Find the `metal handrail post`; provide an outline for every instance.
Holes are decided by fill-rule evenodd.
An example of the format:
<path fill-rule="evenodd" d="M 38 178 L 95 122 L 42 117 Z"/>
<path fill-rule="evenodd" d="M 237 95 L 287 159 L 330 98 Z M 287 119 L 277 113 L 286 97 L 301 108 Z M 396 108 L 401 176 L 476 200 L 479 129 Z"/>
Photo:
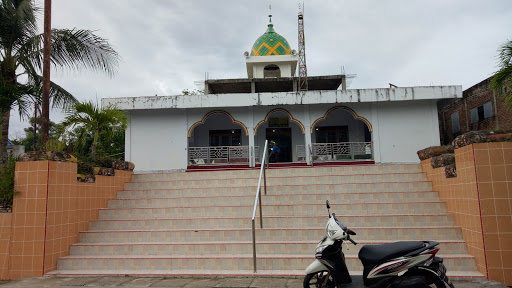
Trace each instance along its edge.
<path fill-rule="evenodd" d="M 261 195 L 261 191 L 259 194 L 259 202 L 260 218 L 260 228 L 263 229 L 262 214 L 262 206 Z"/>
<path fill-rule="evenodd" d="M 253 247 L 253 261 L 254 273 L 258 272 L 257 271 L 256 254 L 256 247 L 255 230 L 255 220 L 253 217 L 252 222 L 252 229 Z"/>
<path fill-rule="evenodd" d="M 264 186 L 264 188 L 265 195 L 267 195 L 267 191 L 266 178 L 266 169 L 263 169 Z"/>

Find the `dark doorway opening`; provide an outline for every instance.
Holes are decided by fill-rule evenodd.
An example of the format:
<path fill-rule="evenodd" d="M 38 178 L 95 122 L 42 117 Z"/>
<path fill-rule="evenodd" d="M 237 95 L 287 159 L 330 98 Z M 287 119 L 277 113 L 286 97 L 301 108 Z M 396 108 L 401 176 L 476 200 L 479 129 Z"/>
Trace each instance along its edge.
<path fill-rule="evenodd" d="M 322 127 L 318 127 L 314 130 L 316 130 L 316 143 L 338 143 L 347 142 L 349 141 L 348 132 L 348 126 L 326 126 Z"/>
<path fill-rule="evenodd" d="M 292 139 L 291 128 L 266 128 L 266 138 L 269 143 L 273 140 L 279 148 L 280 152 L 277 158 L 272 157 L 270 163 L 281 162 L 292 162 Z M 269 145 L 268 149 L 272 148 Z"/>

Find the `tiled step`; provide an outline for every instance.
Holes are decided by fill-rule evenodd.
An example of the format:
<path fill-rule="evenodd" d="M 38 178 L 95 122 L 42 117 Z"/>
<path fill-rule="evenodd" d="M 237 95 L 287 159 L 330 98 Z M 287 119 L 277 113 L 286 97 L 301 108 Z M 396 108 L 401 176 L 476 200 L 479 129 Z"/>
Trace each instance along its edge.
<path fill-rule="evenodd" d="M 103 220 L 93 221 L 89 223 L 89 231 L 106 230 L 150 230 L 173 229 L 212 229 L 236 227 L 249 227 L 252 218 L 244 217 L 242 218 L 219 218 L 157 219 L 125 220 Z M 352 227 L 396 227 L 447 226 L 453 226 L 453 216 L 446 214 L 424 214 L 422 215 L 396 215 L 362 216 L 336 216 L 340 221 Z M 313 227 L 322 227 L 326 225 L 326 216 L 295 216 L 291 217 L 263 217 L 264 228 L 290 228 Z M 256 219 L 256 224 L 259 228 L 259 213 Z"/>
<path fill-rule="evenodd" d="M 156 208 L 133 208 L 99 209 L 99 220 L 112 219 L 148 219 L 189 218 L 222 217 L 243 217 L 252 216 L 253 205 L 246 206 L 223 206 L 207 207 L 203 206 L 195 207 L 178 207 Z M 337 211 L 339 215 L 386 215 L 405 214 L 409 215 L 420 214 L 445 214 L 446 210 L 445 203 L 439 202 L 402 202 L 400 203 L 370 203 L 358 204 L 354 203 L 345 205 L 331 205 L 332 211 Z M 317 216 L 326 214 L 325 204 L 304 204 L 300 205 L 263 205 L 263 215 L 268 216 Z"/>
<path fill-rule="evenodd" d="M 350 195 L 339 193 L 300 194 L 278 195 L 263 195 L 262 203 L 275 205 L 300 204 L 323 203 L 327 198 L 332 203 L 341 203 L 345 204 L 356 203 L 383 203 L 406 202 L 439 202 L 439 197 L 437 192 L 410 192 L 406 193 L 374 192 L 372 193 L 353 193 Z M 118 199 L 109 201 L 108 208 L 149 208 L 172 207 L 209 206 L 221 206 L 244 205 L 254 204 L 255 195 L 243 195 L 245 196 L 189 197 L 167 198 L 148 198 Z"/>
<path fill-rule="evenodd" d="M 326 167 L 307 167 L 283 169 L 271 169 L 267 170 L 268 176 L 282 177 L 291 176 L 303 176 L 338 175 L 376 174 L 395 173 L 422 173 L 421 166 L 417 164 L 396 164 L 392 165 L 368 165 L 348 166 Z M 164 173 L 142 174 L 136 174 L 132 176 L 132 182 L 159 181 L 185 180 L 204 179 L 221 179 L 247 177 L 259 177 L 259 169 L 252 170 L 218 171 L 199 172 L 189 173 Z"/>
<path fill-rule="evenodd" d="M 149 256 L 137 257 L 133 256 L 125 257 L 99 257 L 93 256 L 89 257 L 83 256 L 78 257 L 70 256 L 60 258 L 58 262 L 58 269 L 67 270 L 76 270 L 101 269 L 108 270 L 113 268 L 121 270 L 134 270 L 138 269 L 159 270 L 167 269 L 172 270 L 190 270 L 194 269 L 205 270 L 221 269 L 234 271 L 239 270 L 249 270 L 253 268 L 253 261 L 252 254 L 242 254 L 242 255 L 214 256 L 208 257 L 180 256 Z M 315 260 L 314 256 L 272 255 L 263 255 L 258 255 L 257 262 L 257 268 L 264 270 L 275 270 L 288 269 L 295 270 L 304 269 Z M 465 254 L 457 255 L 443 255 L 438 255 L 444 259 L 444 263 L 448 270 L 461 271 L 476 271 L 476 265 L 473 257 Z M 346 255 L 346 263 L 349 270 L 356 271 L 361 271 L 363 268 L 361 263 L 357 256 Z"/>
<path fill-rule="evenodd" d="M 199 242 L 195 243 L 187 242 L 182 243 L 178 242 L 172 243 L 127 243 L 123 244 L 105 243 L 96 243 L 92 244 L 80 243 L 72 245 L 70 249 L 70 255 L 76 257 L 83 255 L 88 256 L 99 256 L 103 257 L 120 256 L 160 256 L 164 255 L 185 256 L 211 256 L 218 255 L 225 256 L 242 254 L 252 252 L 252 242 Z M 256 246 L 256 250 L 258 254 L 279 255 L 300 255 L 309 256 L 313 255 L 318 241 L 288 242 L 263 242 L 259 241 Z M 451 254 L 466 254 L 465 242 L 453 240 L 439 243 L 440 253 Z M 347 246 L 343 245 L 345 255 L 357 255 L 363 245 L 370 244 L 382 244 L 390 242 L 376 241 L 359 241 L 358 245 L 353 245 L 347 242 Z"/>
<path fill-rule="evenodd" d="M 174 271 L 169 269 L 157 270 L 140 269 L 134 270 L 95 270 L 56 270 L 46 273 L 46 275 L 65 276 L 80 276 L 87 277 L 100 275 L 119 276 L 140 276 L 153 277 L 157 276 L 164 277 L 256 277 L 296 277 L 301 278 L 305 277 L 304 269 L 294 270 L 266 270 L 258 269 L 256 273 L 252 270 L 200 270 L 196 269 L 192 270 L 178 270 Z M 455 271 L 449 270 L 446 275 L 451 279 L 471 279 L 478 278 L 485 279 L 485 276 L 478 272 L 474 271 Z M 351 276 L 362 275 L 362 271 L 349 271 Z"/>
<path fill-rule="evenodd" d="M 123 230 L 117 231 L 89 231 L 81 232 L 79 236 L 80 243 L 157 243 L 180 242 L 189 241 L 193 242 L 208 241 L 232 241 L 235 239 L 238 241 L 252 241 L 252 229 L 212 229 L 208 230 L 196 229 L 182 229 L 180 230 L 162 230 L 130 231 Z M 358 238 L 363 239 L 377 239 L 389 241 L 395 241 L 399 239 L 402 241 L 410 240 L 433 239 L 440 241 L 458 239 L 462 239 L 461 229 L 458 227 L 427 227 L 418 228 L 385 227 L 352 227 L 358 234 Z M 310 241 L 322 238 L 325 233 L 325 229 L 321 228 L 302 229 L 287 229 L 278 228 L 274 229 L 259 229 L 255 232 L 257 241 Z"/>
<path fill-rule="evenodd" d="M 342 184 L 337 185 L 333 184 L 297 185 L 271 185 L 267 182 L 267 195 L 297 194 L 334 193 L 351 193 L 374 192 L 411 192 L 432 191 L 432 186 L 431 182 L 426 182 L 374 183 Z M 242 185 L 238 187 L 188 188 L 158 189 L 151 187 L 139 190 L 128 190 L 125 186 L 125 190 L 118 192 L 118 199 L 131 198 L 166 198 L 170 197 L 223 196 L 250 195 L 255 195 L 257 187 L 257 185 L 252 186 Z"/>
<path fill-rule="evenodd" d="M 422 173 L 397 173 L 393 174 L 372 174 L 350 175 L 305 176 L 281 177 L 267 177 L 267 184 L 276 185 L 302 185 L 325 184 L 371 183 L 381 183 L 412 182 L 427 181 L 426 176 Z M 142 190 L 150 187 L 155 189 L 186 188 L 201 188 L 206 187 L 210 188 L 217 187 L 239 187 L 240 185 L 255 186 L 258 184 L 258 177 L 253 177 L 249 178 L 214 179 L 196 180 L 184 180 L 162 181 L 137 182 L 125 183 L 125 190 Z"/>

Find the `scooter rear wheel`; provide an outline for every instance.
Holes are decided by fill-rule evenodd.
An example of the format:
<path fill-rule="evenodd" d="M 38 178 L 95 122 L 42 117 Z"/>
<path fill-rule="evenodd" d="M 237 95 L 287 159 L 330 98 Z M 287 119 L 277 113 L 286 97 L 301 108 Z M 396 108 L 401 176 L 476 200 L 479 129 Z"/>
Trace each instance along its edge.
<path fill-rule="evenodd" d="M 303 283 L 303 287 L 306 288 L 335 288 L 336 286 L 334 280 L 331 275 L 328 271 L 321 271 L 319 272 L 307 274 L 305 278 Z"/>
<path fill-rule="evenodd" d="M 445 285 L 449 285 L 449 287 L 453 287 L 453 284 L 446 284 L 440 279 L 434 275 L 434 274 L 422 271 L 415 270 L 414 272 L 405 274 L 404 276 L 409 275 L 416 275 L 424 277 L 426 281 L 427 287 L 434 288 L 444 288 L 448 287 Z"/>

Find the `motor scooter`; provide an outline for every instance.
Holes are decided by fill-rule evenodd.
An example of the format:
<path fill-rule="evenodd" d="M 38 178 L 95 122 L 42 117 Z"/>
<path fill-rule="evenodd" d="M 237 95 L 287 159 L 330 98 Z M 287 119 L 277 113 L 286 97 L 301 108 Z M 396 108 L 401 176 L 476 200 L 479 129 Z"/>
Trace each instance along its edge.
<path fill-rule="evenodd" d="M 404 241 L 378 245 L 364 245 L 360 250 L 358 256 L 364 267 L 362 276 L 351 276 L 348 270 L 342 248 L 343 241 L 349 241 L 354 245 L 358 245 L 351 237 L 357 234 L 348 228 L 336 218 L 335 213 L 330 214 L 330 207 L 328 199 L 326 205 L 329 218 L 326 227 L 326 234 L 316 247 L 315 254 L 316 260 L 305 270 L 306 276 L 303 283 L 304 288 L 314 287 L 319 288 L 424 288 L 428 287 L 445 288 L 453 288 L 454 286 L 446 275 L 446 268 L 441 257 L 435 257 L 439 250 L 437 241 Z"/>

